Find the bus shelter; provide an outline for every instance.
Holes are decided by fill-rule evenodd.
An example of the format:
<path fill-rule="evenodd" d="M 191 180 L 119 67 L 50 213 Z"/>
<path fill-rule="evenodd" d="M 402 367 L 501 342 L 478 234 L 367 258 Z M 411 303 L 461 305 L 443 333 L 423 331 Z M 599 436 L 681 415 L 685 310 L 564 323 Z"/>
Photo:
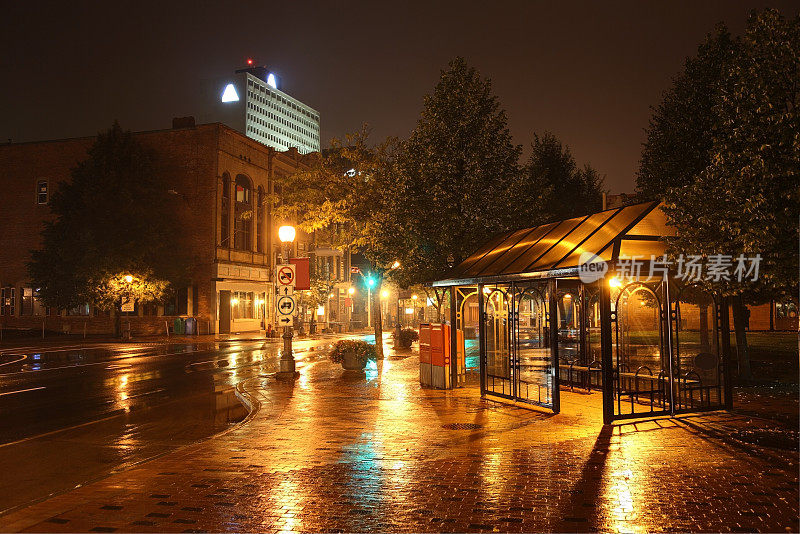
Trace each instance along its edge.
<path fill-rule="evenodd" d="M 456 327 L 450 338 L 452 354 L 476 353 L 482 395 L 533 404 L 559 412 L 561 388 L 583 388 L 601 391 L 604 421 L 725 408 L 731 407 L 729 324 L 727 302 L 697 284 L 682 283 L 662 260 L 666 248 L 665 237 L 675 235 L 657 201 L 606 210 L 590 215 L 500 234 L 487 242 L 433 286 L 450 289 L 450 323 Z M 465 368 L 452 365 L 452 384 L 463 383 Z M 618 276 L 624 266 L 628 276 Z"/>

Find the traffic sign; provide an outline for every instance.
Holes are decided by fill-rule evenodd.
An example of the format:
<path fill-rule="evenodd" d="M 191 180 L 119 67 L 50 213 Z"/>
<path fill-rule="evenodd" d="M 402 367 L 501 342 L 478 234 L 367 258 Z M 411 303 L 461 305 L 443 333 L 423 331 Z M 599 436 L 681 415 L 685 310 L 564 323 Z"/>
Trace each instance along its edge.
<path fill-rule="evenodd" d="M 135 303 L 133 299 L 127 298 L 123 298 L 121 305 L 120 311 L 123 312 L 134 312 L 135 310 Z"/>
<path fill-rule="evenodd" d="M 276 267 L 276 280 L 278 286 L 295 286 L 296 272 L 295 266 L 290 264 L 291 265 L 281 265 Z"/>
<path fill-rule="evenodd" d="M 294 286 L 278 286 L 277 289 L 277 294 L 280 296 L 292 296 L 294 292 Z"/>
<path fill-rule="evenodd" d="M 279 316 L 291 316 L 295 314 L 297 307 L 293 296 L 282 296 L 277 299 L 277 312 Z"/>
<path fill-rule="evenodd" d="M 277 321 L 279 326 L 285 327 L 287 326 L 291 326 L 293 322 L 293 319 L 289 316 L 279 316 Z"/>

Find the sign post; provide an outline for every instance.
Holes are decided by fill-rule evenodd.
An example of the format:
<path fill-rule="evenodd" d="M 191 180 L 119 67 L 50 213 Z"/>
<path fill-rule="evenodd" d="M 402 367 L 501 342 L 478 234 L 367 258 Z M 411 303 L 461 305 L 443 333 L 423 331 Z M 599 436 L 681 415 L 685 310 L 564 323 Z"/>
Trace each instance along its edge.
<path fill-rule="evenodd" d="M 290 244 L 295 240 L 295 228 L 289 225 L 279 227 L 279 238 L 283 246 L 283 264 L 276 266 L 276 274 L 275 279 L 277 291 L 276 306 L 278 325 L 283 327 L 283 349 L 279 363 L 280 367 L 279 378 L 294 379 L 298 374 L 295 368 L 295 362 L 292 351 L 292 344 L 293 334 L 292 329 L 297 307 L 294 295 L 294 291 L 297 280 L 297 270 L 296 265 L 290 263 L 289 256 Z"/>

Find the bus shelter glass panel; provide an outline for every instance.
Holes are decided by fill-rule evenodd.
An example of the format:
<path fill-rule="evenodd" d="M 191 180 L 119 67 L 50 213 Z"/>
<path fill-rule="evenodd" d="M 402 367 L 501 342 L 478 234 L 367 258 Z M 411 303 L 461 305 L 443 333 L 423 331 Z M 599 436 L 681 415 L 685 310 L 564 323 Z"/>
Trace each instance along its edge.
<path fill-rule="evenodd" d="M 602 389 L 602 364 L 601 341 L 601 321 L 599 297 L 600 293 L 598 284 L 584 285 L 582 298 L 584 310 L 582 317 L 582 322 L 584 345 L 581 366 L 586 368 L 586 372 L 582 371 L 583 387 Z"/>
<path fill-rule="evenodd" d="M 464 354 L 465 372 L 476 372 L 480 369 L 479 324 L 480 319 L 478 291 L 477 287 L 456 287 L 456 333 L 458 337 L 458 349 Z"/>
<path fill-rule="evenodd" d="M 696 286 L 688 286 L 680 289 L 674 303 L 674 312 L 675 324 L 673 330 L 675 355 L 673 363 L 675 386 L 675 410 L 687 410 L 720 407 L 724 404 L 723 393 L 724 368 L 720 347 L 720 330 L 716 303 L 712 295 Z"/>
<path fill-rule="evenodd" d="M 511 295 L 508 287 L 484 287 L 482 290 L 484 294 L 484 338 L 483 343 L 485 351 L 484 381 L 486 393 L 512 398 L 514 394 L 512 376 L 512 334 L 510 309 L 511 303 Z"/>
<path fill-rule="evenodd" d="M 616 316 L 614 335 L 613 370 L 614 380 L 614 407 L 616 416 L 625 416 L 667 413 L 671 410 L 672 386 L 671 362 L 664 344 L 664 333 L 662 318 L 667 315 L 661 311 L 664 304 L 663 283 L 647 285 L 635 281 L 618 289 L 616 297 L 612 296 L 613 310 Z"/>
<path fill-rule="evenodd" d="M 516 287 L 516 320 L 513 364 L 516 383 L 516 395 L 519 400 L 547 407 L 553 407 L 553 379 L 549 321 L 547 308 L 549 299 L 546 284 L 539 284 L 526 287 Z"/>
<path fill-rule="evenodd" d="M 581 306 L 580 293 L 577 284 L 562 283 L 559 279 L 558 286 L 558 297 L 557 301 L 558 311 L 558 355 L 560 364 L 582 363 L 580 340 L 580 310 Z"/>

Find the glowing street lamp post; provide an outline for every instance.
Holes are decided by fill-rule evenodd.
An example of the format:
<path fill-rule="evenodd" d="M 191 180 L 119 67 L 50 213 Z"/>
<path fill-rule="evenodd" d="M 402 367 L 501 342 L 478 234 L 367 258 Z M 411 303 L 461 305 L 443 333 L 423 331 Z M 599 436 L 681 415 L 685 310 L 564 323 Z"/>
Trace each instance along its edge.
<path fill-rule="evenodd" d="M 295 361 L 293 356 L 292 347 L 293 332 L 291 323 L 284 327 L 283 338 L 283 349 L 280 360 L 279 365 L 280 374 L 284 376 L 295 376 Z M 295 240 L 296 232 L 294 227 L 290 225 L 280 226 L 278 233 L 279 238 L 283 246 L 283 252 L 282 265 L 289 265 L 289 248 L 291 244 Z"/>

